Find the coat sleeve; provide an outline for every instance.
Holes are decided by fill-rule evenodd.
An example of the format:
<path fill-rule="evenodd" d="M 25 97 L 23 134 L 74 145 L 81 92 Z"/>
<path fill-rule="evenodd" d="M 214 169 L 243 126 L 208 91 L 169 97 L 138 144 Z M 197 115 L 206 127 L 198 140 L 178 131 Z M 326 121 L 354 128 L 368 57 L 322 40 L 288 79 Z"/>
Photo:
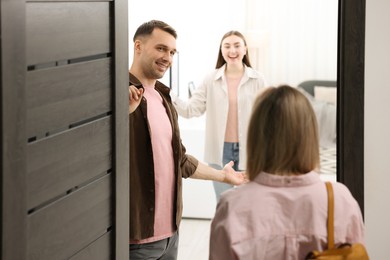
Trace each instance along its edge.
<path fill-rule="evenodd" d="M 233 260 L 238 259 L 234 253 L 232 249 L 231 243 L 231 238 L 229 220 L 229 205 L 227 201 L 223 201 L 222 197 L 217 206 L 216 212 L 211 224 L 210 238 L 209 255 L 209 260 Z"/>
<path fill-rule="evenodd" d="M 172 97 L 173 103 L 179 115 L 185 118 L 199 117 L 204 114 L 206 110 L 207 92 L 207 88 L 209 87 L 210 81 L 206 77 L 202 84 L 197 87 L 190 98 L 186 101 L 185 101 L 174 95 Z"/>
<path fill-rule="evenodd" d="M 342 230 L 345 235 L 339 238 L 343 243 L 360 243 L 365 244 L 365 229 L 361 210 L 358 203 L 349 190 L 344 184 L 336 182 L 338 183 L 333 183 L 335 197 L 335 216 L 336 214 L 336 209 L 339 213 L 337 218 L 335 217 L 335 228 Z M 345 225 L 340 226 L 342 222 Z M 338 239 L 335 237 L 335 241 Z"/>

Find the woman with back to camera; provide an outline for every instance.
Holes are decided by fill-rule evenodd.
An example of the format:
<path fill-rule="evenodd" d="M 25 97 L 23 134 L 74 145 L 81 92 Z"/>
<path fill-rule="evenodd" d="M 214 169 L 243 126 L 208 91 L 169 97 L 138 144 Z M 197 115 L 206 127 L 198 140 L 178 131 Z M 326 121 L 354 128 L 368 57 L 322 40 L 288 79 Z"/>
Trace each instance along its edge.
<path fill-rule="evenodd" d="M 247 157 L 247 172 L 250 182 L 225 193 L 221 197 L 211 226 L 210 245 L 210 260 L 244 259 L 301 260 L 312 250 L 323 250 L 327 248 L 327 193 L 325 184 L 319 177 L 319 143 L 316 116 L 308 99 L 297 89 L 285 85 L 275 88 L 269 88 L 256 99 L 248 128 Z M 334 239 L 336 247 L 343 243 L 364 243 L 364 226 L 361 212 L 358 204 L 344 184 L 333 182 L 334 198 Z"/>
<path fill-rule="evenodd" d="M 206 114 L 205 147 L 204 157 L 206 162 L 211 166 L 217 169 L 221 169 L 223 165 L 231 161 L 234 161 L 234 168 L 236 171 L 245 169 L 246 156 L 246 135 L 248 122 L 250 113 L 255 96 L 263 90 L 266 85 L 263 75 L 252 68 L 250 63 L 247 44 L 243 35 L 237 31 L 229 31 L 222 38 L 218 54 L 216 68 L 204 78 L 202 84 L 198 86 L 187 102 L 186 102 L 173 95 L 173 102 L 180 116 L 187 118 L 196 117 Z M 225 183 L 213 182 L 217 202 L 221 193 L 233 186 Z"/>

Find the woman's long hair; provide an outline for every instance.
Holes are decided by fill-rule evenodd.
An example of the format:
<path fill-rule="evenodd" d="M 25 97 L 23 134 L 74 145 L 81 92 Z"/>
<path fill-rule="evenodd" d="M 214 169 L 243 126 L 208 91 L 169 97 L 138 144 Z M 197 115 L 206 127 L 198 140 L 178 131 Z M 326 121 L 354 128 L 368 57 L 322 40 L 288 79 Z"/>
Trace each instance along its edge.
<path fill-rule="evenodd" d="M 224 58 L 223 57 L 221 49 L 223 40 L 228 37 L 234 35 L 240 37 L 243 41 L 246 48 L 246 53 L 243 58 L 243 62 L 246 66 L 251 67 L 252 67 L 249 59 L 249 55 L 248 50 L 247 43 L 244 36 L 240 32 L 232 30 L 224 34 L 224 35 L 221 40 L 219 48 L 218 56 L 216 65 L 216 69 L 217 69 L 223 66 L 226 62 Z"/>

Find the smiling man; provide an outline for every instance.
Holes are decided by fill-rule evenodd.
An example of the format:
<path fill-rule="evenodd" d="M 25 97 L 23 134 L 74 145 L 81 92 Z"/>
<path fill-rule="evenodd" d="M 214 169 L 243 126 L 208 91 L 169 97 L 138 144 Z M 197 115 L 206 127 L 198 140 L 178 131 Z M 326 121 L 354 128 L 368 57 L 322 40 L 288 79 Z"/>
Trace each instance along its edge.
<path fill-rule="evenodd" d="M 129 109 L 130 139 L 130 237 L 129 241 L 130 259 L 134 260 L 139 259 L 177 259 L 178 245 L 178 231 L 182 216 L 182 178 L 192 178 L 219 181 L 235 185 L 239 185 L 245 181 L 244 174 L 234 171 L 232 162 L 227 163 L 222 170 L 213 169 L 190 155 L 186 155 L 186 150 L 181 141 L 178 123 L 178 116 L 170 97 L 170 89 L 158 80 L 162 78 L 171 65 L 176 51 L 176 31 L 170 26 L 162 21 L 152 20 L 141 25 L 137 30 L 134 36 L 134 56 L 129 75 Z"/>

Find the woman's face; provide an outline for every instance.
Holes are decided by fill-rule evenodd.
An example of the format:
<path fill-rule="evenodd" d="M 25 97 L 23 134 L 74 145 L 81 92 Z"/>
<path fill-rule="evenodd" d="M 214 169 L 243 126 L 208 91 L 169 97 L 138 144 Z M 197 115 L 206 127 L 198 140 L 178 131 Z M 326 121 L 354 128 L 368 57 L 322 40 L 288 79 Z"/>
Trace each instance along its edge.
<path fill-rule="evenodd" d="M 232 35 L 227 37 L 222 41 L 221 48 L 222 55 L 227 64 L 242 64 L 243 57 L 245 56 L 247 49 L 243 40 L 243 39 L 235 35 Z"/>

